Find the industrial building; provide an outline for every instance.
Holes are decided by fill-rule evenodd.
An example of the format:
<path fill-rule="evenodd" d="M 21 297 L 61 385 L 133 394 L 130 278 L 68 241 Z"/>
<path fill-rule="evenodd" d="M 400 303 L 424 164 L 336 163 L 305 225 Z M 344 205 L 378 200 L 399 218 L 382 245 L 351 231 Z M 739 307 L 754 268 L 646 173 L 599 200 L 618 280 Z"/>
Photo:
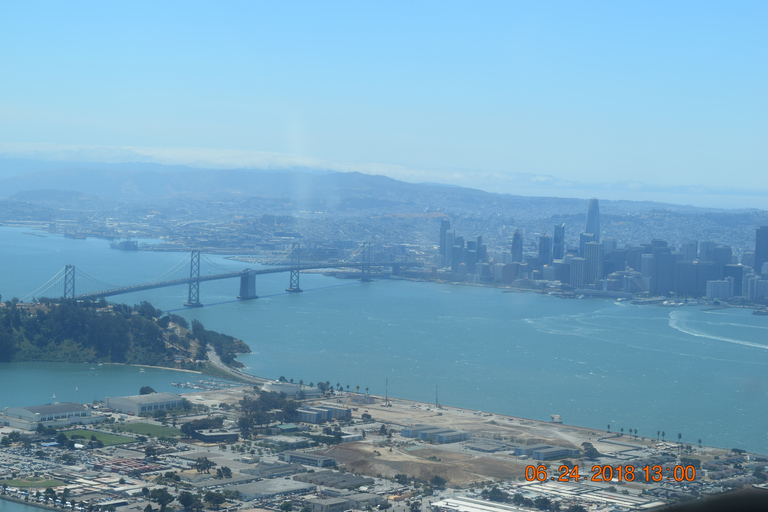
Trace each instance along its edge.
<path fill-rule="evenodd" d="M 40 423 L 45 427 L 53 427 L 77 424 L 93 423 L 102 419 L 92 417 L 92 411 L 83 405 L 70 402 L 65 402 L 38 406 L 24 407 L 4 407 L 1 421 L 4 426 L 26 430 L 35 430 Z"/>
<path fill-rule="evenodd" d="M 160 410 L 170 410 L 182 407 L 182 399 L 181 395 L 164 392 L 159 393 L 152 393 L 144 395 L 139 395 L 123 397 L 107 397 L 105 401 L 107 407 L 119 412 L 138 415 L 142 413 L 150 413 Z"/>
<path fill-rule="evenodd" d="M 279 454 L 279 456 L 282 461 L 291 463 L 296 462 L 300 464 L 318 467 L 328 467 L 337 465 L 336 459 L 319 454 L 306 452 L 286 451 Z"/>
<path fill-rule="evenodd" d="M 468 439 L 473 435 L 469 432 L 463 431 L 458 431 L 426 425 L 418 425 L 414 426 L 401 428 L 401 436 L 411 438 L 417 438 L 421 440 L 430 440 L 442 444 L 460 442 Z"/>
<path fill-rule="evenodd" d="M 295 416 L 296 421 L 308 423 L 318 424 L 335 419 L 347 419 L 351 418 L 351 410 L 348 408 L 337 407 L 328 405 L 322 405 L 306 406 L 301 407 L 296 411 Z"/>

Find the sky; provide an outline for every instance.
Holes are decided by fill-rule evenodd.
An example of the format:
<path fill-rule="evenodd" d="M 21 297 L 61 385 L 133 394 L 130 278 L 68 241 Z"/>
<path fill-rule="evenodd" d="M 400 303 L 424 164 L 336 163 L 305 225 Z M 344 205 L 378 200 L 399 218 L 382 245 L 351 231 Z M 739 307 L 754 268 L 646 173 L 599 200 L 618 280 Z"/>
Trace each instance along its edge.
<path fill-rule="evenodd" d="M 382 174 L 406 181 L 444 183 L 522 195 L 655 200 L 712 207 L 768 207 L 768 1 L 531 2 L 405 2 L 117 1 L 105 2 L 0 2 L 0 156 L 55 160 L 108 162 L 141 161 L 219 168 L 289 169 L 296 167 Z"/>

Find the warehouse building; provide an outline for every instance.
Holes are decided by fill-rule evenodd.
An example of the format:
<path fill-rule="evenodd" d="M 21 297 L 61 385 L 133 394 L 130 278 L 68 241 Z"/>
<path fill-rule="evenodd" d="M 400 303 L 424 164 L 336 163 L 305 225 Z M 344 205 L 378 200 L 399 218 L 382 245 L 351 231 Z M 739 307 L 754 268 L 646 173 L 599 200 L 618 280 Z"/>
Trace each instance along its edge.
<path fill-rule="evenodd" d="M 162 392 L 160 393 L 152 393 L 144 395 L 139 395 L 123 397 L 107 397 L 105 401 L 107 407 L 119 412 L 139 415 L 143 413 L 150 413 L 160 410 L 169 410 L 181 408 L 183 398 L 179 395 L 171 393 Z"/>
<path fill-rule="evenodd" d="M 4 426 L 26 430 L 35 430 L 40 423 L 45 427 L 53 427 L 77 424 L 85 424 L 100 421 L 101 417 L 93 418 L 91 410 L 80 404 L 68 402 L 26 407 L 7 407 L 3 409 L 2 422 Z"/>
<path fill-rule="evenodd" d="M 282 461 L 291 463 L 295 462 L 300 464 L 318 467 L 328 467 L 337 465 L 336 459 L 315 453 L 307 452 L 286 451 L 279 454 L 279 456 Z"/>

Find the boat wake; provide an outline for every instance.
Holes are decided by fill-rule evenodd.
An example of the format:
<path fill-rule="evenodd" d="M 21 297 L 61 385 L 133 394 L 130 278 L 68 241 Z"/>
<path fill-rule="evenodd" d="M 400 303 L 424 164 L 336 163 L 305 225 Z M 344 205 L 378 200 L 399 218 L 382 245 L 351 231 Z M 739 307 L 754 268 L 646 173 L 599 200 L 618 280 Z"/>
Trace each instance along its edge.
<path fill-rule="evenodd" d="M 674 329 L 682 333 L 697 337 L 705 338 L 717 341 L 721 341 L 734 344 L 767 350 L 768 350 L 768 346 L 757 343 L 714 335 L 693 328 L 689 326 L 684 317 L 684 313 L 680 311 L 670 311 L 669 316 L 669 326 Z"/>

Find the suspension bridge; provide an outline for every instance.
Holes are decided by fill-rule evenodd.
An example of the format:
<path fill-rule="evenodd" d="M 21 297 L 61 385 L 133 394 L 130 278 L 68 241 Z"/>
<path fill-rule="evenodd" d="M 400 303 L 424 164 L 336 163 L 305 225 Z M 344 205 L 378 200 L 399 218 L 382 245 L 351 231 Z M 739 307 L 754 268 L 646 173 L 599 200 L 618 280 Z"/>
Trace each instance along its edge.
<path fill-rule="evenodd" d="M 26 301 L 32 298 L 49 296 L 53 292 L 62 297 L 78 300 L 92 300 L 158 288 L 185 285 L 189 286 L 185 307 L 201 307 L 200 296 L 200 286 L 201 282 L 240 278 L 238 300 L 256 299 L 256 276 L 277 273 L 290 273 L 287 291 L 296 293 L 303 291 L 300 287 L 300 272 L 304 270 L 339 268 L 360 268 L 361 281 L 367 282 L 371 280 L 371 243 L 363 244 L 344 261 L 336 263 L 300 263 L 300 245 L 295 243 L 264 268 L 254 269 L 229 270 L 214 262 L 197 250 L 193 250 L 182 260 L 173 267 L 159 276 L 145 283 L 122 286 L 113 285 L 92 277 L 71 264 L 67 265 L 38 289 L 24 297 L 21 301 Z M 76 277 L 78 283 L 84 280 L 91 286 L 97 286 L 103 289 L 81 293 L 76 292 Z M 201 259 L 222 272 L 211 274 L 201 274 Z M 189 275 L 170 279 L 187 265 L 189 261 Z M 281 264 L 290 257 L 290 265 Z M 361 261 L 348 261 L 359 257 Z"/>

